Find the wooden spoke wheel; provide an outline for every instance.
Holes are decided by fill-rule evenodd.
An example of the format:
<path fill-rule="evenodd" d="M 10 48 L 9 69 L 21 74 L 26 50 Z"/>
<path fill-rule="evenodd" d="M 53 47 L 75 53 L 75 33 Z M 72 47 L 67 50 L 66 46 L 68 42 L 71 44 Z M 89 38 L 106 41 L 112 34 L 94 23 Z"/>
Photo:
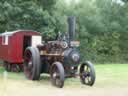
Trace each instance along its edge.
<path fill-rule="evenodd" d="M 20 72 L 21 70 L 19 65 L 17 64 L 12 64 L 11 69 L 12 72 Z"/>
<path fill-rule="evenodd" d="M 64 74 L 65 76 L 64 71 L 63 65 L 59 62 L 54 62 L 56 63 L 52 63 L 54 64 L 52 65 L 50 74 L 51 76 L 51 81 L 53 85 L 59 88 L 62 88 L 64 85 L 64 78 L 65 78 Z"/>
<path fill-rule="evenodd" d="M 29 47 L 25 50 L 24 59 L 24 72 L 26 77 L 30 80 L 39 80 L 40 76 L 40 67 L 41 69 L 40 65 L 41 67 L 40 61 L 40 57 L 38 49 L 34 47 Z"/>
<path fill-rule="evenodd" d="M 80 68 L 80 77 L 81 83 L 87 85 L 92 86 L 95 82 L 95 72 L 94 67 L 92 63 L 88 61 L 87 61 L 81 65 Z"/>
<path fill-rule="evenodd" d="M 11 64 L 9 62 L 5 61 L 3 63 L 5 64 L 3 65 L 6 71 L 9 72 L 11 71 Z"/>

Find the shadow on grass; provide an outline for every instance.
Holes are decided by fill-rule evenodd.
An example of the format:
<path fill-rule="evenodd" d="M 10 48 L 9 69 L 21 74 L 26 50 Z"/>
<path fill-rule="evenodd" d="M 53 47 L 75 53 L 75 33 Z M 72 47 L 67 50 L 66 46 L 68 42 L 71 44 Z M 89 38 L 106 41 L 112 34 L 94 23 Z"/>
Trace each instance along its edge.
<path fill-rule="evenodd" d="M 40 79 L 38 82 L 40 84 L 44 83 L 42 84 L 46 85 L 49 84 L 47 85 L 51 84 L 51 79 L 49 74 L 41 74 Z"/>

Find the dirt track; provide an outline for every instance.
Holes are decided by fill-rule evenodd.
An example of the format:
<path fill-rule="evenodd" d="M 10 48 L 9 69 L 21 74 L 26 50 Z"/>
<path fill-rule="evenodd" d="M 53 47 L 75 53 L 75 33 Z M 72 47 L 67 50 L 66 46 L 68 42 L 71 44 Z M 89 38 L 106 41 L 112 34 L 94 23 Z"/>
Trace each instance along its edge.
<path fill-rule="evenodd" d="M 24 81 L 18 81 L 10 80 L 6 80 L 8 81 L 1 82 L 3 86 L 0 87 L 0 96 L 128 96 L 128 87 L 124 86 L 126 87 L 117 86 L 113 87 L 107 86 L 108 87 L 103 86 L 101 87 L 97 87 L 97 83 L 95 86 L 91 87 L 84 86 L 82 85 L 78 85 L 68 86 L 68 84 L 66 84 L 64 88 L 60 89 L 53 87 L 50 83 L 44 84 L 41 82 Z"/>

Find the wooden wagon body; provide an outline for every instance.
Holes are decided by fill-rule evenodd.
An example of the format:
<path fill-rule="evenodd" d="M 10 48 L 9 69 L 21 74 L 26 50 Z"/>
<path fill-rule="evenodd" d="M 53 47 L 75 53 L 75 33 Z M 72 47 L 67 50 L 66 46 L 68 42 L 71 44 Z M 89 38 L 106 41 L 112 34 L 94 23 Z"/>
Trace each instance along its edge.
<path fill-rule="evenodd" d="M 0 58 L 2 61 L 6 61 L 12 64 L 13 63 L 18 64 L 22 64 L 24 60 L 23 58 L 24 50 L 27 48 L 25 47 L 32 46 L 36 45 L 37 42 L 37 44 L 41 43 L 41 36 L 39 32 L 27 30 L 16 30 L 18 31 L 6 32 L 1 34 L 0 37 Z"/>

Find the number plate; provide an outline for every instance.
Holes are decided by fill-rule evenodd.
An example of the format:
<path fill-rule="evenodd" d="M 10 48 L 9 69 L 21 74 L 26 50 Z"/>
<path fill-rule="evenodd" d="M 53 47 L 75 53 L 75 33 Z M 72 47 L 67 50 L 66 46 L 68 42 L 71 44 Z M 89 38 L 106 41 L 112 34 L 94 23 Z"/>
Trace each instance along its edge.
<path fill-rule="evenodd" d="M 71 41 L 71 46 L 76 46 L 76 47 L 80 46 L 80 42 L 78 41 Z"/>

